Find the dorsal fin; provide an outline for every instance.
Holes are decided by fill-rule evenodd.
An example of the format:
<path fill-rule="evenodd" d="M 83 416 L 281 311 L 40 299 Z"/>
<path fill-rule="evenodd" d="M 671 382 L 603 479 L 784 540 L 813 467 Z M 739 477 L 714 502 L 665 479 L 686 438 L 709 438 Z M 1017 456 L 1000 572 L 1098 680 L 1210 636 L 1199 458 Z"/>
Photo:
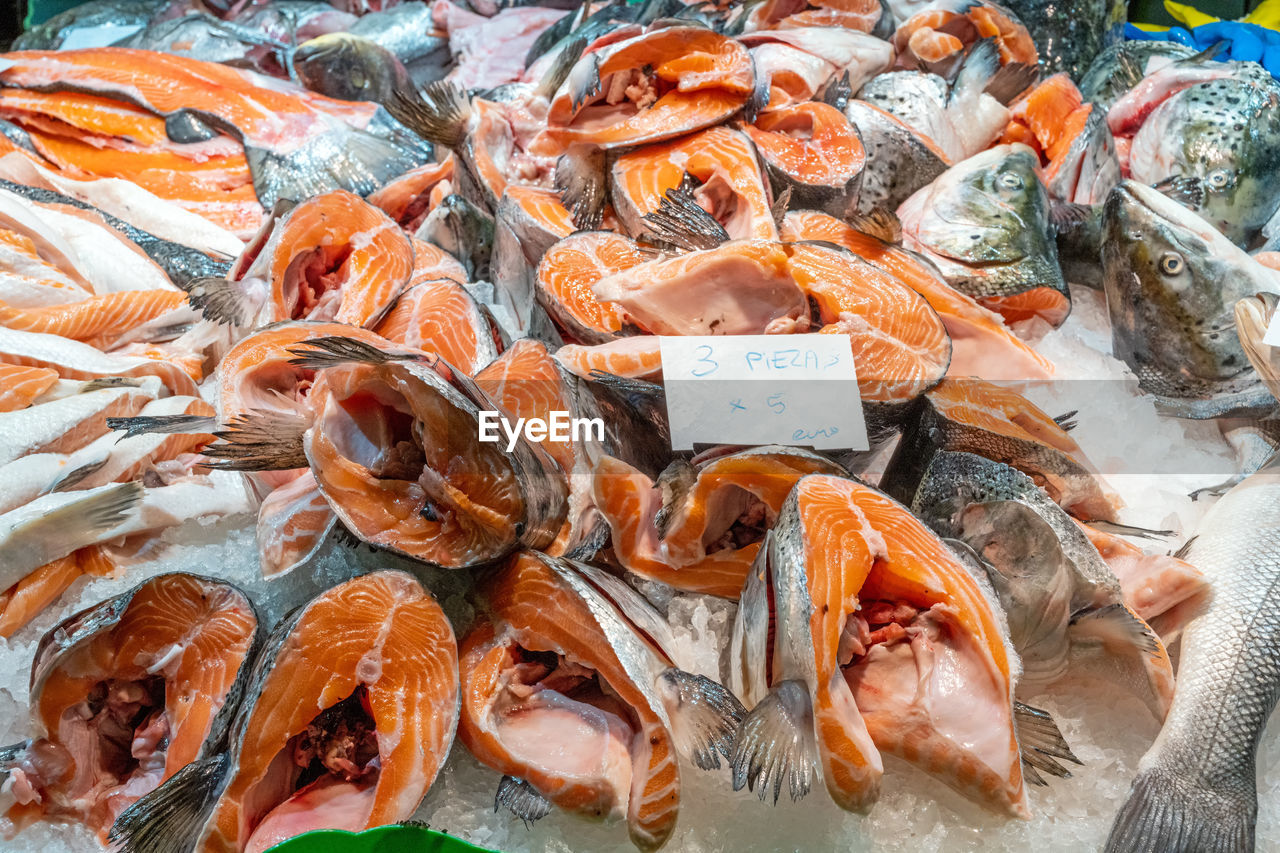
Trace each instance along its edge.
<path fill-rule="evenodd" d="M 891 244 L 900 244 L 902 239 L 902 225 L 896 214 L 882 207 L 877 207 L 866 213 L 855 215 L 847 218 L 847 222 L 851 227 L 860 232 Z"/>

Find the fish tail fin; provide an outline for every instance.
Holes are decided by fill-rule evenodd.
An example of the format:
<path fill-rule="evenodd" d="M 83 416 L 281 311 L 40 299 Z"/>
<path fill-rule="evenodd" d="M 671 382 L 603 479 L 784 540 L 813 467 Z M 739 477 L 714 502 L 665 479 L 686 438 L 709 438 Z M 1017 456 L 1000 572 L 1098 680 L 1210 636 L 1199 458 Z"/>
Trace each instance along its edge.
<path fill-rule="evenodd" d="M 735 736 L 731 761 L 734 790 L 740 790 L 744 787 L 758 791 L 760 799 L 765 800 L 772 787 L 774 805 L 778 800 L 784 780 L 788 783 L 791 800 L 797 801 L 809 793 L 819 766 L 814 725 L 812 701 L 808 687 L 802 681 L 788 680 L 776 685 L 764 699 L 746 714 Z"/>
<path fill-rule="evenodd" d="M 589 43 L 585 36 L 577 36 L 565 44 L 550 67 L 546 75 L 537 88 L 537 93 L 548 100 L 552 99 L 568 77 L 571 70 L 583 54 Z"/>
<path fill-rule="evenodd" d="M 660 678 L 660 690 L 672 723 L 674 741 L 679 751 L 691 758 L 698 767 L 705 770 L 718 769 L 720 765 L 719 753 L 727 760 L 732 759 L 734 735 L 746 712 L 741 703 L 728 689 L 703 675 L 693 674 L 677 668 L 672 668 L 665 671 Z"/>
<path fill-rule="evenodd" d="M 1024 92 L 1036 83 L 1039 75 L 1039 67 L 1018 62 L 1013 62 L 1000 68 L 990 79 L 983 91 L 1006 106 L 1013 103 Z"/>
<path fill-rule="evenodd" d="M 847 218 L 846 222 L 855 230 L 889 244 L 898 245 L 902 244 L 902 224 L 896 213 L 881 207 L 877 207 L 865 213 L 861 213 Z"/>
<path fill-rule="evenodd" d="M 415 353 L 382 349 L 371 344 L 344 336 L 325 336 L 308 340 L 286 350 L 295 357 L 287 361 L 292 366 L 315 370 L 320 370 L 346 363 L 363 363 L 377 365 L 400 361 L 420 360 L 421 354 Z"/>
<path fill-rule="evenodd" d="M 1064 760 L 1079 765 L 1083 764 L 1073 753 L 1052 716 L 1048 712 L 1015 701 L 1013 705 L 1015 727 L 1025 776 L 1033 784 L 1040 786 L 1048 785 L 1040 772 L 1061 778 L 1070 778 L 1072 774 L 1059 760 Z"/>
<path fill-rule="evenodd" d="M 145 434 L 196 434 L 209 432 L 217 428 L 217 421 L 216 417 L 186 414 L 174 415 L 143 416 L 125 417 L 110 417 L 105 420 L 109 429 L 124 432 L 122 439 Z"/>
<path fill-rule="evenodd" d="M 451 149 L 461 146 L 465 140 L 472 113 L 469 98 L 461 87 L 451 81 L 439 80 L 417 91 L 411 87 L 397 87 L 385 106 L 395 119 L 428 141 Z"/>
<path fill-rule="evenodd" d="M 606 153 L 595 146 L 576 145 L 571 147 L 557 160 L 554 173 L 554 184 L 561 194 L 562 203 L 569 212 L 575 226 L 581 230 L 594 230 L 600 227 L 606 199 Z"/>
<path fill-rule="evenodd" d="M 253 326 L 256 309 L 241 283 L 214 277 L 200 277 L 193 279 L 184 286 L 190 303 L 195 308 L 200 311 L 204 318 L 218 324 L 245 327 Z"/>
<path fill-rule="evenodd" d="M 1105 853 L 1128 853 L 1132 851 L 1159 851 L 1169 853 L 1248 853 L 1255 849 L 1255 830 L 1257 799 L 1253 767 L 1240 775 L 1243 785 L 1208 790 L 1177 771 L 1157 765 L 1140 772 L 1118 813 L 1106 843 Z"/>
<path fill-rule="evenodd" d="M 719 222 L 699 204 L 686 185 L 668 189 L 656 210 L 642 217 L 654 239 L 688 251 L 714 248 L 729 240 L 729 234 Z"/>
<path fill-rule="evenodd" d="M 49 489 L 50 493 L 68 491 L 74 489 L 85 480 L 102 469 L 110 459 L 110 455 L 85 464 L 65 473 L 57 479 Z"/>
<path fill-rule="evenodd" d="M 189 764 L 158 788 L 129 807 L 118 816 L 109 833 L 109 839 L 118 853 L 172 853 L 193 849 L 198 839 L 199 833 L 220 792 L 227 774 L 230 759 L 224 752 Z"/>
<path fill-rule="evenodd" d="M 495 797 L 494 808 L 495 813 L 504 806 L 527 826 L 547 816 L 552 811 L 552 805 L 549 800 L 534 788 L 529 782 L 505 774 L 499 783 Z"/>
<path fill-rule="evenodd" d="M 220 441 L 205 447 L 202 453 L 211 460 L 203 463 L 204 467 L 223 470 L 250 471 L 286 470 L 308 467 L 308 463 L 303 446 L 303 436 L 309 427 L 307 420 L 297 415 L 279 413 L 263 410 L 252 410 L 233 419 L 225 428 L 214 433 Z"/>

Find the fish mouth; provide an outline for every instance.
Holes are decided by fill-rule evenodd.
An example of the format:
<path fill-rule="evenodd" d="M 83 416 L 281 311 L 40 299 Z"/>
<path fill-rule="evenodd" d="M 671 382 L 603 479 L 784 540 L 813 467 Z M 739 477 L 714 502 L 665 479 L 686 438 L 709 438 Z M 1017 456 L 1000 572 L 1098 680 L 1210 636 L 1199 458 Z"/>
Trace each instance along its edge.
<path fill-rule="evenodd" d="M 381 769 L 377 727 L 371 711 L 367 689 L 361 684 L 347 697 L 317 714 L 302 731 L 292 736 L 271 762 L 265 778 L 254 789 L 255 814 L 250 816 L 246 853 L 260 853 L 285 838 L 318 828 L 360 829 L 367 823 Z"/>

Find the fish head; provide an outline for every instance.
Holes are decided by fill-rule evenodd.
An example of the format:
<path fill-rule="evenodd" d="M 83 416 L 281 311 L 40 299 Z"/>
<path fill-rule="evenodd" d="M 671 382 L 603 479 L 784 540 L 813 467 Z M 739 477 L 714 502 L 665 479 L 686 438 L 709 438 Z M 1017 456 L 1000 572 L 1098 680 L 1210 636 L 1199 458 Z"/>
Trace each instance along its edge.
<path fill-rule="evenodd" d="M 1207 398 L 1257 383 L 1235 333 L 1234 304 L 1258 292 L 1280 292 L 1273 274 L 1247 255 L 1207 221 L 1150 187 L 1128 180 L 1112 191 L 1105 205 L 1103 229 L 1104 284 L 1112 321 L 1115 352 L 1133 368 L 1146 390 L 1163 396 Z"/>
<path fill-rule="evenodd" d="M 1248 246 L 1280 206 L 1280 189 L 1269 179 L 1280 167 L 1280 87 L 1268 79 L 1264 84 L 1233 77 L 1207 81 L 1189 88 L 1166 100 L 1153 112 L 1134 139 L 1130 157 L 1132 178 L 1150 184 L 1172 176 L 1199 179 L 1204 192 L 1195 209 L 1235 243 Z"/>
<path fill-rule="evenodd" d="M 301 44 L 294 53 L 293 65 L 300 82 L 310 90 L 342 100 L 387 103 L 396 85 L 408 83 L 408 74 L 394 54 L 369 39 L 347 33 L 340 32 L 322 35 Z"/>

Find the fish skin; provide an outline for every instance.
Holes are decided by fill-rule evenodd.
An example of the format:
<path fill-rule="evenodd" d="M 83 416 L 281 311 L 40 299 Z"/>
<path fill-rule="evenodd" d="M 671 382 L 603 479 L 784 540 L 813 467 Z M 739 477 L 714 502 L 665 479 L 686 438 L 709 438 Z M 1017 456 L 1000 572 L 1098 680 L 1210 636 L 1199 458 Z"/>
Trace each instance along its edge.
<path fill-rule="evenodd" d="M 1143 390 L 1156 396 L 1159 407 L 1181 417 L 1210 418 L 1270 409 L 1275 402 L 1249 365 L 1235 331 L 1234 307 L 1237 301 L 1260 292 L 1280 295 L 1280 279 L 1233 245 L 1209 223 L 1157 191 L 1128 180 L 1111 193 L 1106 204 L 1102 258 L 1115 354 L 1136 373 Z"/>
<path fill-rule="evenodd" d="M 1222 497 L 1203 519 L 1185 557 L 1208 576 L 1215 591 L 1206 609 L 1183 630 L 1177 684 L 1171 711 L 1152 748 L 1142 757 L 1132 790 L 1119 811 L 1106 845 L 1108 853 L 1152 849 L 1177 853 L 1196 851 L 1252 851 L 1257 808 L 1256 755 L 1261 734 L 1280 696 L 1280 672 L 1276 652 L 1280 638 L 1280 474 L 1273 466 L 1253 475 Z"/>
<path fill-rule="evenodd" d="M 1234 77 L 1206 81 L 1173 95 L 1153 111 L 1132 140 L 1129 167 L 1132 179 L 1151 185 L 1172 176 L 1199 179 L 1205 191 L 1195 209 L 1236 244 L 1249 248 L 1280 206 L 1280 193 L 1271 178 L 1280 167 L 1280 84 L 1268 74 L 1250 74 L 1244 79 Z"/>
<path fill-rule="evenodd" d="M 1106 111 L 1122 96 L 1140 82 L 1146 74 L 1169 62 L 1192 57 L 1197 52 L 1192 48 L 1173 41 L 1142 40 L 1122 40 L 1105 47 L 1095 56 L 1078 80 L 1081 93 L 1085 101 L 1094 103 Z"/>
<path fill-rule="evenodd" d="M 414 236 L 439 247 L 462 263 L 471 281 L 488 280 L 495 238 L 495 221 L 492 215 L 456 193 L 445 197 L 425 218 Z"/>
<path fill-rule="evenodd" d="M 1037 173 L 1038 159 L 1030 148 L 1021 144 L 1006 144 L 993 147 L 958 164 L 903 203 L 897 212 L 903 224 L 904 245 L 922 253 L 937 265 L 950 284 L 1011 321 L 1038 315 L 1056 326 L 1065 320 L 1070 310 L 1069 292 L 1060 268 L 1049 218 L 1049 197 Z"/>
<path fill-rule="evenodd" d="M 18 35 L 12 46 L 13 50 L 57 49 L 68 35 L 78 29 L 106 25 L 147 25 L 155 13 L 155 6 L 146 0 L 90 0 L 58 14 Z"/>
<path fill-rule="evenodd" d="M 101 672 L 129 680 L 163 671 L 171 697 L 165 704 L 172 731 L 163 767 L 151 785 L 138 785 L 150 772 L 112 789 L 75 792 L 67 802 L 66 777 L 54 780 L 44 803 L 53 815 L 85 822 L 104 843 L 113 818 L 125 806 L 215 747 L 243 692 L 254 656 L 263 643 L 264 628 L 254 604 L 240 589 L 225 581 L 184 573 L 155 576 L 120 594 L 69 616 L 43 635 L 36 648 L 30 676 L 30 714 L 37 736 L 18 772 L 38 774 L 43 750 L 74 750 L 75 743 L 64 743 L 62 712 L 87 695 Z M 174 617 L 205 617 L 203 644 L 196 625 L 175 624 Z M 183 653 L 172 656 L 175 645 Z"/>
<path fill-rule="evenodd" d="M 232 20 L 223 20 L 212 15 L 196 12 L 189 12 L 180 17 L 154 21 L 139 31 L 113 44 L 120 47 L 167 52 L 200 60 L 261 68 L 274 62 L 281 64 L 287 45 L 257 28 Z"/>
<path fill-rule="evenodd" d="M 8 463 L 28 454 L 43 452 L 72 452 L 108 431 L 106 417 L 133 416 L 148 402 L 161 395 L 157 381 L 153 379 L 139 387 L 104 388 L 37 405 L 0 415 L 0 464 Z"/>
<path fill-rule="evenodd" d="M 224 277 L 231 266 L 229 261 L 216 258 L 205 253 L 155 236 L 91 205 L 55 191 L 33 187 L 0 179 L 0 188 L 37 203 L 65 205 L 93 213 L 100 217 L 111 227 L 140 248 L 180 287 L 196 278 L 204 276 Z"/>
<path fill-rule="evenodd" d="M 951 163 L 946 154 L 932 140 L 922 136 L 899 118 L 875 105 L 851 98 L 843 109 L 859 134 L 867 151 L 858 208 L 859 213 L 867 213 L 877 207 L 895 210 L 914 193 L 928 185 L 947 170 Z"/>
<path fill-rule="evenodd" d="M 1084 0 L 1065 5 L 1037 0 L 1005 0 L 1005 6 L 1016 15 L 1027 28 L 1036 44 L 1037 52 L 1048 73 L 1067 72 L 1077 81 L 1084 75 L 1101 51 L 1123 41 L 1123 26 L 1127 18 L 1127 7 L 1123 0 Z"/>
<path fill-rule="evenodd" d="M 986 571 L 1008 618 L 1012 641 L 1023 662 L 1022 683 L 1032 690 L 1054 683 L 1073 668 L 1103 677 L 1141 697 L 1157 720 L 1164 720 L 1173 693 L 1173 674 L 1167 651 L 1151 629 L 1124 602 L 1120 583 L 1083 531 L 1028 476 L 1007 465 L 969 453 L 940 451 L 933 457 L 911 501 L 911 509 L 941 536 L 962 540 L 991 567 Z M 1093 621 L 1105 622 L 1122 637 L 1122 643 L 1097 642 Z"/>

